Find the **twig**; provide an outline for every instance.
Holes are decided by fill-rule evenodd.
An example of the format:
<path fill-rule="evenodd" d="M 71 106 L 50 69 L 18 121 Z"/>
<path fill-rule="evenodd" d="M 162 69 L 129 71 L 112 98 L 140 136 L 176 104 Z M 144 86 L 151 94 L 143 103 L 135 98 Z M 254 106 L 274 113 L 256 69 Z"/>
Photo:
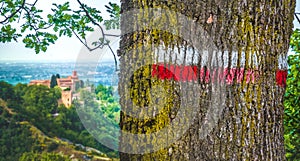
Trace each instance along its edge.
<path fill-rule="evenodd" d="M 79 40 L 90 52 L 96 50 L 96 49 L 101 47 L 101 45 L 104 45 L 102 44 L 101 44 L 93 48 L 89 47 L 86 41 L 86 39 L 84 39 L 84 42 L 75 31 L 71 29 L 74 34 Z"/>
<path fill-rule="evenodd" d="M 23 9 L 22 11 L 21 9 L 20 14 L 18 18 L 18 24 L 20 21 L 20 19 L 22 15 L 22 13 Z"/>
<path fill-rule="evenodd" d="M 115 65 L 115 71 L 119 71 L 117 67 L 119 67 L 117 65 L 117 61 L 116 56 L 114 52 L 109 44 L 107 44 L 107 45 L 112 53 L 114 57 Z"/>
<path fill-rule="evenodd" d="M 87 44 L 83 42 L 83 41 L 77 34 L 73 29 L 72 31 L 74 34 L 84 46 L 90 50 Z"/>
<path fill-rule="evenodd" d="M 51 23 L 53 24 L 49 24 L 48 26 L 41 28 L 38 29 L 47 29 L 53 26 L 55 24 Z"/>
<path fill-rule="evenodd" d="M 4 3 L 3 1 L 0 9 L 0 13 L 3 13 L 1 11 L 4 5 Z"/>
<path fill-rule="evenodd" d="M 300 18 L 296 15 L 300 15 L 300 13 L 295 13 L 295 16 L 299 23 L 300 23 Z"/>
<path fill-rule="evenodd" d="M 109 34 L 105 34 L 105 36 L 118 37 L 122 36 L 120 35 Z"/>
<path fill-rule="evenodd" d="M 35 1 L 32 5 L 32 7 L 35 6 L 38 1 L 39 0 L 35 0 Z"/>

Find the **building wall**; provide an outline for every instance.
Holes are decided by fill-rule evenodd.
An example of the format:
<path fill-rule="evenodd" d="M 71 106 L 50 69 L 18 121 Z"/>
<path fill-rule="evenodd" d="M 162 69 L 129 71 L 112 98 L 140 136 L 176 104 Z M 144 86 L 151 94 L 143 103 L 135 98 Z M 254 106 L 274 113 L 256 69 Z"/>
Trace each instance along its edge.
<path fill-rule="evenodd" d="M 61 97 L 63 103 L 66 107 L 70 107 L 72 103 L 72 92 L 70 91 L 62 91 L 62 96 L 61 94 L 62 99 Z"/>
<path fill-rule="evenodd" d="M 61 96 L 61 101 L 66 107 L 70 107 L 72 103 L 73 98 L 73 94 L 81 85 L 81 83 L 79 79 L 78 80 L 77 72 L 75 71 L 73 71 L 71 76 L 70 76 L 67 78 L 57 78 L 57 86 L 61 88 L 62 89 Z M 50 80 L 34 80 L 30 81 L 29 85 L 44 85 L 50 88 Z M 68 88 L 70 88 L 70 90 L 64 91 Z M 77 95 L 76 99 L 78 97 Z"/>

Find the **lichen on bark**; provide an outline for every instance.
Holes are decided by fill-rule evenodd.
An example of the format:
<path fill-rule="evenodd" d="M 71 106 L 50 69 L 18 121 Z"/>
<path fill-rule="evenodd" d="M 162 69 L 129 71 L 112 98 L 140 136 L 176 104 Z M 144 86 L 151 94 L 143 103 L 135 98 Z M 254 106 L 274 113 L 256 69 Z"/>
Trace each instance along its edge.
<path fill-rule="evenodd" d="M 199 101 L 196 118 L 182 117 L 182 123 L 193 122 L 188 130 L 176 141 L 168 146 L 149 153 L 138 154 L 120 153 L 121 160 L 285 160 L 283 141 L 283 100 L 284 88 L 276 85 L 276 71 L 286 69 L 280 57 L 286 57 L 289 46 L 289 37 L 292 31 L 292 23 L 295 4 L 295 0 L 269 1 L 242 0 L 232 1 L 218 1 L 208 0 L 204 1 L 180 0 L 169 1 L 157 0 L 121 0 L 123 13 L 136 10 L 135 14 L 121 17 L 122 39 L 120 43 L 120 75 L 119 92 L 121 97 L 120 102 L 122 110 L 120 124 L 121 130 L 135 134 L 152 134 L 171 124 L 179 109 L 182 102 L 182 98 L 196 96 Z M 213 71 L 214 64 L 219 61 L 218 67 L 232 69 L 244 69 L 241 83 L 228 84 L 224 93 L 225 103 L 219 119 L 216 125 L 205 137 L 201 138 L 199 130 L 205 123 L 205 116 L 210 109 L 212 88 L 214 81 L 205 82 L 196 80 L 197 85 L 203 90 L 194 92 L 193 87 L 189 87 L 186 93 L 180 93 L 179 82 L 173 79 L 163 80 L 152 76 L 152 65 L 159 62 L 158 53 L 163 55 L 163 63 L 166 68 L 172 64 L 179 64 L 179 56 L 183 55 L 183 65 L 194 65 L 199 70 L 204 67 L 203 60 L 207 63 L 209 70 Z M 144 137 L 145 141 L 137 140 L 127 140 L 121 135 L 120 140 L 120 150 L 134 148 L 136 143 L 143 148 L 147 148 L 165 141 L 159 139 L 172 138 L 177 134 L 165 133 L 165 137 Z M 257 72 L 256 82 L 251 82 L 247 71 Z M 188 54 L 192 55 L 192 64 L 187 64 Z M 233 77 L 235 83 L 239 72 L 234 72 Z M 180 15 L 188 17 L 190 21 L 184 21 Z M 165 95 L 154 90 L 158 86 Z M 196 41 L 201 42 L 203 49 L 196 45 Z M 156 15 L 155 9 L 159 9 L 160 14 Z M 184 24 L 184 22 L 191 22 L 191 24 Z M 204 56 L 208 50 L 208 57 Z M 211 79 L 214 72 L 210 72 Z M 196 71 L 197 77 L 200 71 Z"/>

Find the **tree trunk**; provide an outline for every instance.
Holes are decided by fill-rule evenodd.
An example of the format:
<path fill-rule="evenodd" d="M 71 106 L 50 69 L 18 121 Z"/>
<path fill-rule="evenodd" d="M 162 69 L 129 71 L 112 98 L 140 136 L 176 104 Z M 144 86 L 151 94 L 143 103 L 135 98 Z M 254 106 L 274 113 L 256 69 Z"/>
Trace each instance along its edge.
<path fill-rule="evenodd" d="M 286 56 L 289 46 L 289 38 L 292 32 L 292 24 L 295 5 L 295 0 L 268 1 L 244 0 L 227 1 L 223 0 L 212 1 L 176 0 L 172 1 L 156 0 L 122 0 L 121 5 L 122 10 L 121 25 L 122 36 L 120 44 L 120 75 L 119 86 L 120 102 L 122 110 L 120 124 L 121 132 L 119 148 L 121 160 L 281 160 L 285 160 L 285 152 L 283 142 L 283 95 L 285 91 L 285 80 L 287 72 Z"/>

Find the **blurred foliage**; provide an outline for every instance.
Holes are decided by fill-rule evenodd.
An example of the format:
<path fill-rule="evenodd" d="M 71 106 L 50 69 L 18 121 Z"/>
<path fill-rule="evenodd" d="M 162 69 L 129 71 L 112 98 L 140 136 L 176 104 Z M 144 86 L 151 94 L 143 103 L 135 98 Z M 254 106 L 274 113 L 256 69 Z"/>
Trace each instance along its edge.
<path fill-rule="evenodd" d="M 288 71 L 287 84 L 284 103 L 285 107 L 285 114 L 284 121 L 285 135 L 284 133 L 285 142 L 286 156 L 288 160 L 300 160 L 300 30 L 296 29 L 292 34 L 290 43 L 291 47 L 295 54 L 289 55 L 288 60 L 289 67 Z"/>

